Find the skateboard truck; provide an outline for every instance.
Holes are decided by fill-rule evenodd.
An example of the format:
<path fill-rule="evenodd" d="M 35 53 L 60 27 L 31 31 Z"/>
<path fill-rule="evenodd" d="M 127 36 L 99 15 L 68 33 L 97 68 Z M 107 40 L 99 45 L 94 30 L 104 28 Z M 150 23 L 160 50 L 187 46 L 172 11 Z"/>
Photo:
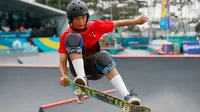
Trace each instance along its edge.
<path fill-rule="evenodd" d="M 86 94 L 82 92 L 80 88 L 77 88 L 74 92 L 78 98 L 77 97 L 77 101 L 79 104 L 83 103 L 84 99 L 83 101 L 83 96 Z"/>

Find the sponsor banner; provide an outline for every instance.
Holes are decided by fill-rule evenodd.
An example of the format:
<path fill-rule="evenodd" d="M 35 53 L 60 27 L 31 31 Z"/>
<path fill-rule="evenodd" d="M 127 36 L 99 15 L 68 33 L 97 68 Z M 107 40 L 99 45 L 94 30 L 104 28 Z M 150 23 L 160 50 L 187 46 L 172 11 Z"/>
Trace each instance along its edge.
<path fill-rule="evenodd" d="M 200 41 L 193 41 L 189 42 L 183 42 L 182 45 L 184 54 L 200 54 Z"/>
<path fill-rule="evenodd" d="M 28 32 L 0 32 L 0 38 L 29 38 L 31 33 L 32 32 L 26 31 Z"/>

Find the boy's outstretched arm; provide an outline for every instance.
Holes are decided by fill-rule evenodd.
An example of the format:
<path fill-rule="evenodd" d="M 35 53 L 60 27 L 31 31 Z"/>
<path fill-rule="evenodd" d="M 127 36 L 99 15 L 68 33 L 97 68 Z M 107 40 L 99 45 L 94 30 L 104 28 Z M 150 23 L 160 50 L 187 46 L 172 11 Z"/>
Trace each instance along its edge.
<path fill-rule="evenodd" d="M 60 62 L 59 66 L 60 76 L 60 84 L 63 86 L 67 86 L 68 85 L 63 79 L 64 77 L 68 77 L 68 73 L 67 64 L 67 55 L 66 54 L 62 54 L 61 52 L 60 57 Z"/>
<path fill-rule="evenodd" d="M 131 25 L 143 24 L 147 22 L 148 22 L 148 18 L 146 16 L 142 16 L 136 19 L 131 19 L 123 20 L 119 20 L 113 21 L 115 29 L 117 27 L 119 27 Z"/>

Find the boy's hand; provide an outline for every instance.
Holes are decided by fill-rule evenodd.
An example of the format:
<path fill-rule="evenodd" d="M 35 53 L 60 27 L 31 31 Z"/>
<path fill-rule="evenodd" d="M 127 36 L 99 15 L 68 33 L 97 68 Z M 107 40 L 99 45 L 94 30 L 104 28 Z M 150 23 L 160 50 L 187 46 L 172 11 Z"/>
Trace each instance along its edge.
<path fill-rule="evenodd" d="M 137 19 L 137 24 L 144 24 L 144 23 L 148 22 L 148 18 L 146 16 L 142 16 L 138 18 Z"/>
<path fill-rule="evenodd" d="M 65 87 L 70 85 L 63 79 L 68 77 L 66 76 L 62 76 L 61 78 L 60 76 L 60 81 L 59 81 L 61 85 Z"/>

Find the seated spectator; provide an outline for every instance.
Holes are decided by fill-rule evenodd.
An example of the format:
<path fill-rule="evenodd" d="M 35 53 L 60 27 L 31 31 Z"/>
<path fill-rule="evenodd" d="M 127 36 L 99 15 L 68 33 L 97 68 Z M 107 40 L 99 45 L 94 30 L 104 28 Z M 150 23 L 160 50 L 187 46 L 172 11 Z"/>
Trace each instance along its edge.
<path fill-rule="evenodd" d="M 10 28 L 7 22 L 6 23 L 6 24 L 2 26 L 2 30 L 5 32 L 10 32 Z"/>
<path fill-rule="evenodd" d="M 47 20 L 47 21 L 45 24 L 43 20 L 42 22 L 41 19 L 35 18 L 31 18 L 31 17 L 27 11 L 26 16 L 20 16 L 10 13 L 3 13 L 0 17 L 0 32 L 22 32 L 29 31 L 37 37 L 40 36 L 57 37 L 58 37 L 58 35 L 56 26 L 56 21 L 51 20 Z"/>
<path fill-rule="evenodd" d="M 162 34 L 159 38 L 160 40 L 164 40 L 164 36 L 163 38 Z"/>
<path fill-rule="evenodd" d="M 20 25 L 19 30 L 21 32 L 25 32 L 26 30 L 24 26 L 22 25 Z"/>

